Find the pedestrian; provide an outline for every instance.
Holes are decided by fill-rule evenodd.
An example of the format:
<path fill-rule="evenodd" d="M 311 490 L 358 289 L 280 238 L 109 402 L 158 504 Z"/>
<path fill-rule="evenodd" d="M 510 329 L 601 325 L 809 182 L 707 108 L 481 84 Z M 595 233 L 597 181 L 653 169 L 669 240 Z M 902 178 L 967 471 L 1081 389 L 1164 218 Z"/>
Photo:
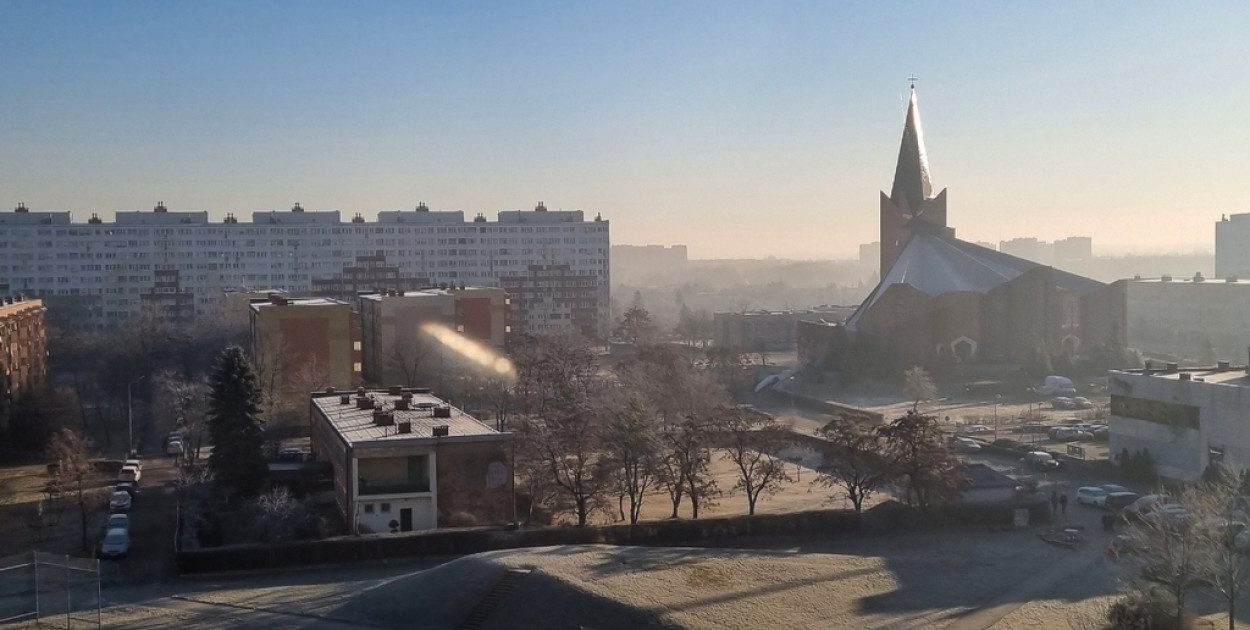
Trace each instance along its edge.
<path fill-rule="evenodd" d="M 1052 492 L 1050 497 L 1050 501 L 1052 508 L 1052 514 L 1057 515 L 1059 510 L 1059 499 L 1058 495 L 1057 490 L 1052 488 Z"/>
<path fill-rule="evenodd" d="M 1064 493 L 1059 496 L 1059 502 L 1062 513 L 1066 518 L 1066 510 L 1068 503 L 1068 499 L 1066 493 Z"/>

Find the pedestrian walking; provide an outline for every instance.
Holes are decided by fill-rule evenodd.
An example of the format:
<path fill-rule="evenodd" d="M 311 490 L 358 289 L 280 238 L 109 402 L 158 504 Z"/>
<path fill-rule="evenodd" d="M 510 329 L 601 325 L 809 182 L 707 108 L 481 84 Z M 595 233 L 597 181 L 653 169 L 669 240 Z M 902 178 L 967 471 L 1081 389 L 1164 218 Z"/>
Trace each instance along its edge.
<path fill-rule="evenodd" d="M 1066 518 L 1066 510 L 1068 503 L 1068 499 L 1066 493 L 1064 493 L 1059 495 L 1059 503 L 1062 513 Z"/>

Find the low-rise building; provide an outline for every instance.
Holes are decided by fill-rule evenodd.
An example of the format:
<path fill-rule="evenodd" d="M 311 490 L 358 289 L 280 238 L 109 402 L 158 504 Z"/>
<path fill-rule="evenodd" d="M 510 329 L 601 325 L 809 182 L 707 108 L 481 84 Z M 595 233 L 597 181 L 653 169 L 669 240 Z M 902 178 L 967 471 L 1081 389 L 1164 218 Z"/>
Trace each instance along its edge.
<path fill-rule="evenodd" d="M 746 352 L 765 351 L 793 351 L 796 347 L 798 321 L 817 321 L 840 322 L 854 312 L 854 308 L 842 307 L 818 307 L 804 310 L 764 310 L 740 312 L 718 312 L 713 315 L 714 341 L 718 346 L 735 348 Z"/>
<path fill-rule="evenodd" d="M 1110 395 L 1109 448 L 1112 459 L 1127 453 L 1149 452 L 1158 475 L 1167 479 L 1189 482 L 1199 479 L 1209 464 L 1218 463 L 1236 470 L 1250 469 L 1250 425 L 1244 421 L 1250 411 L 1250 379 L 1245 368 L 1222 362 L 1214 367 L 1181 369 L 1174 363 L 1137 370 L 1110 371 L 1108 377 Z"/>
<path fill-rule="evenodd" d="M 327 298 L 288 298 L 272 293 L 268 299 L 250 302 L 250 324 L 253 360 L 260 375 L 262 388 L 272 388 L 288 408 L 301 409 L 310 392 L 321 390 L 328 386 L 347 389 L 361 384 L 361 348 L 358 316 L 347 303 Z"/>
<path fill-rule="evenodd" d="M 514 519 L 510 434 L 497 431 L 422 389 L 393 387 L 385 390 L 358 390 L 354 393 L 314 393 L 311 403 L 312 445 L 314 458 L 333 465 L 334 497 L 351 532 L 382 533 L 501 523 Z"/>
<path fill-rule="evenodd" d="M 1210 365 L 1221 359 L 1233 359 L 1240 357 L 1250 343 L 1250 329 L 1246 325 L 1246 316 L 1250 311 L 1250 279 L 1242 280 L 1230 277 L 1222 280 L 1206 279 L 1200 273 L 1188 278 L 1165 276 L 1154 278 L 1135 278 L 1124 282 L 1127 323 L 1127 338 L 1129 346 L 1144 353 L 1179 357 Z"/>

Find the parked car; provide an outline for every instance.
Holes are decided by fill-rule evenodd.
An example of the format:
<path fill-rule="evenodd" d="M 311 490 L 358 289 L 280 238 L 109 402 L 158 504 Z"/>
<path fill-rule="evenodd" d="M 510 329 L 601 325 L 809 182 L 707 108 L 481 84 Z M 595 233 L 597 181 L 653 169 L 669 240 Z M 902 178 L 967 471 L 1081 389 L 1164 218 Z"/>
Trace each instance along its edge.
<path fill-rule="evenodd" d="M 142 475 L 142 471 L 138 468 L 130 465 L 124 465 L 119 472 L 118 481 L 129 481 L 137 484 L 141 479 Z"/>
<path fill-rule="evenodd" d="M 116 529 L 123 529 L 129 531 L 129 518 L 128 514 L 120 513 L 110 514 L 106 524 L 106 532 Z"/>
<path fill-rule="evenodd" d="M 1059 421 L 1060 425 L 1071 427 L 1079 426 L 1085 424 L 1084 420 L 1078 417 L 1073 416 L 1064 418 Z"/>
<path fill-rule="evenodd" d="M 1157 524 L 1161 522 L 1176 523 L 1186 520 L 1189 516 L 1187 509 L 1183 505 L 1172 503 L 1168 503 L 1159 506 L 1145 514 L 1141 517 L 1147 522 Z"/>
<path fill-rule="evenodd" d="M 132 503 L 131 495 L 124 491 L 116 491 L 111 494 L 109 505 L 110 511 L 115 512 L 127 512 L 131 509 Z"/>
<path fill-rule="evenodd" d="M 971 434 L 988 433 L 993 431 L 992 427 L 982 424 L 975 424 L 973 425 L 966 425 L 958 428 L 958 433 Z"/>
<path fill-rule="evenodd" d="M 1143 516 L 1153 510 L 1160 506 L 1172 503 L 1171 497 L 1163 494 L 1151 494 L 1140 497 L 1131 504 L 1124 508 L 1124 514 L 1128 517 L 1138 517 Z"/>
<path fill-rule="evenodd" d="M 125 492 L 131 496 L 132 501 L 138 496 L 139 492 L 137 485 L 133 482 L 118 482 L 115 487 L 115 491 L 121 491 Z"/>
<path fill-rule="evenodd" d="M 1028 452 L 1020 461 L 1026 466 L 1035 470 L 1048 471 L 1057 470 L 1061 464 L 1049 453 L 1040 451 Z"/>
<path fill-rule="evenodd" d="M 1090 486 L 1078 488 L 1075 493 L 1075 499 L 1077 504 L 1092 506 L 1097 506 L 1101 500 L 1105 500 L 1108 493 L 1100 487 Z"/>
<path fill-rule="evenodd" d="M 1091 409 L 1093 406 L 1092 402 L 1088 399 L 1084 397 L 1076 397 L 1069 399 L 1074 403 L 1075 408 L 1080 409 Z"/>
<path fill-rule="evenodd" d="M 1113 537 L 1108 545 L 1107 551 L 1108 555 L 1115 557 L 1122 555 L 1134 553 L 1142 550 L 1141 543 L 1129 535 L 1124 534 L 1120 534 Z"/>
<path fill-rule="evenodd" d="M 1054 409 L 1061 410 L 1069 410 L 1077 408 L 1072 398 L 1062 397 L 1057 397 L 1051 400 L 1053 410 Z"/>
<path fill-rule="evenodd" d="M 123 467 L 132 467 L 137 470 L 142 471 L 142 462 L 138 459 L 128 459 L 123 462 Z"/>
<path fill-rule="evenodd" d="M 979 443 L 969 438 L 963 437 L 956 437 L 952 439 L 952 447 L 954 451 L 965 453 L 979 452 L 983 449 Z"/>
<path fill-rule="evenodd" d="M 1069 378 L 1055 375 L 1050 375 L 1045 378 L 1043 385 L 1033 388 L 1034 392 L 1040 395 L 1047 396 L 1073 396 L 1077 393 L 1072 382 Z"/>
<path fill-rule="evenodd" d="M 1080 441 L 1092 441 L 1094 437 L 1092 433 L 1075 428 L 1064 427 L 1056 431 L 1052 435 L 1052 439 L 1065 442 Z"/>
<path fill-rule="evenodd" d="M 128 529 L 116 528 L 107 531 L 100 545 L 100 556 L 103 558 L 120 558 L 124 557 L 128 554 L 130 546 L 130 537 Z"/>
<path fill-rule="evenodd" d="M 1098 502 L 1098 507 L 1111 511 L 1118 511 L 1123 509 L 1137 501 L 1141 497 L 1137 493 L 1129 491 L 1116 491 L 1114 492 L 1109 492 Z"/>
<path fill-rule="evenodd" d="M 173 439 L 168 442 L 166 446 L 166 454 L 170 456 L 180 456 L 184 454 L 184 449 L 183 442 L 177 439 Z"/>

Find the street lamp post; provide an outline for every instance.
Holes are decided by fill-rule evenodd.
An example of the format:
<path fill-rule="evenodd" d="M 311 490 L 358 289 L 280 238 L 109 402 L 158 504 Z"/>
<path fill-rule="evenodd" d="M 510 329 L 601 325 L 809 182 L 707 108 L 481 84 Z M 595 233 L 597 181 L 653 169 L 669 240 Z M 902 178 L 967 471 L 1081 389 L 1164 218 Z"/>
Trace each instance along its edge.
<path fill-rule="evenodd" d="M 126 457 L 130 457 L 134 451 L 133 430 L 132 395 L 132 386 L 137 383 L 143 380 L 146 376 L 140 376 L 127 384 L 127 408 L 128 430 L 128 437 Z"/>

